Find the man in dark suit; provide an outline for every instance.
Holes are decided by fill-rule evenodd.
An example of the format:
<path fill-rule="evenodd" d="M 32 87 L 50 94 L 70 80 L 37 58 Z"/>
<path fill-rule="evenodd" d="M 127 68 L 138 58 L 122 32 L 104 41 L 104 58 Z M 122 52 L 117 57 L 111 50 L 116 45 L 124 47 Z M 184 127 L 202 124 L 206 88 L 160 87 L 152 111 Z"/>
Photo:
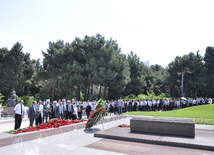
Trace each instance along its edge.
<path fill-rule="evenodd" d="M 28 116 L 30 123 L 30 125 L 28 126 L 33 126 L 34 121 L 37 116 L 37 102 L 35 101 L 33 101 L 33 104 L 29 107 Z"/>
<path fill-rule="evenodd" d="M 70 99 L 69 101 L 68 99 L 66 107 L 66 112 L 67 114 L 66 119 L 72 119 L 72 115 L 74 110 L 73 108 L 73 104 L 72 106 Z"/>
<path fill-rule="evenodd" d="M 83 108 L 82 103 L 80 100 L 78 107 L 78 119 L 81 120 L 82 118 L 82 112 Z"/>
<path fill-rule="evenodd" d="M 54 101 L 53 103 L 52 114 L 52 118 L 59 118 L 59 106 L 55 105 L 57 104 L 57 101 Z"/>

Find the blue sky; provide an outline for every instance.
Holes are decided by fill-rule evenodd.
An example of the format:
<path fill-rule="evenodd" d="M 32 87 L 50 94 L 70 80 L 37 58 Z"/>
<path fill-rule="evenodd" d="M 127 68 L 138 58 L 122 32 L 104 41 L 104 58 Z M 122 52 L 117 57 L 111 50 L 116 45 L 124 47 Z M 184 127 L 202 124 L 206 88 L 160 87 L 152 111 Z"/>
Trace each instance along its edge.
<path fill-rule="evenodd" d="M 190 52 L 196 53 L 198 49 L 203 56 L 207 46 L 214 46 L 214 22 L 213 18 L 214 12 L 214 1 L 210 0 L 151 0 L 147 1 L 141 0 L 35 0 L 0 0 L 0 47 L 8 47 L 9 50 L 16 41 L 21 42 L 24 47 L 23 51 L 31 53 L 31 57 L 35 59 L 42 58 L 41 50 L 46 51 L 49 41 L 56 41 L 60 39 L 66 42 L 72 42 L 77 37 L 82 38 L 86 35 L 95 35 L 99 33 L 107 39 L 112 38 L 117 41 L 123 53 L 127 54 L 132 51 L 138 55 L 142 61 L 150 60 L 150 64 L 159 64 L 165 67 L 169 63 L 177 56 L 181 56 Z"/>

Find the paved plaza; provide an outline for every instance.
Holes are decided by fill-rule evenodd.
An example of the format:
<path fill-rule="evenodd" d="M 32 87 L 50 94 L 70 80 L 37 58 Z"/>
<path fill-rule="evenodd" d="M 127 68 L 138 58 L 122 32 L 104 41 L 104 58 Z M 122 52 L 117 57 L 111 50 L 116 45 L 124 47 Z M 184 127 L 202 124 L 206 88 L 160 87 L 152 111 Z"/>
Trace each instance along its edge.
<path fill-rule="evenodd" d="M 101 155 L 110 154 L 114 155 L 125 154 L 158 155 L 156 154 L 185 155 L 204 155 L 202 154 L 210 155 L 214 155 L 213 151 L 204 150 L 170 146 L 153 144 L 135 142 L 100 138 L 94 137 L 94 133 L 102 132 L 104 126 L 104 130 L 108 131 L 116 127 L 120 124 L 130 124 L 130 120 L 133 116 L 106 116 L 103 125 L 99 124 L 95 126 L 91 129 L 86 131 L 84 128 L 85 126 L 85 122 L 61 127 L 56 129 L 50 129 L 44 130 L 28 133 L 24 133 L 13 135 L 2 132 L 10 130 L 14 128 L 14 119 L 0 120 L 0 154 L 11 155 L 38 155 L 36 154 L 47 155 L 49 154 L 54 155 L 65 155 L 69 154 L 84 155 L 92 155 L 97 154 Z M 210 131 L 210 133 L 214 133 L 214 126 L 196 125 L 196 129 L 204 130 Z M 24 119 L 22 123 L 22 127 L 26 127 L 30 124 L 27 119 Z M 123 130 L 120 128 L 116 128 L 117 132 Z"/>

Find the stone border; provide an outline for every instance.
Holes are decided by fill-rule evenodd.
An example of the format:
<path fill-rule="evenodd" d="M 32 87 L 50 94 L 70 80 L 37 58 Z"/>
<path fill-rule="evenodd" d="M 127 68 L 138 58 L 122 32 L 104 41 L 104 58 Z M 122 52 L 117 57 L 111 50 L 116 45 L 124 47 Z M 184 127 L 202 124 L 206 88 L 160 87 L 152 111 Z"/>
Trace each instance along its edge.
<path fill-rule="evenodd" d="M 176 119 L 158 118 L 150 118 L 152 119 L 145 118 L 135 117 L 130 120 L 130 128 L 131 132 L 149 133 L 154 134 L 172 135 L 175 136 L 182 136 L 195 138 L 195 123 L 193 120 L 187 119 Z"/>

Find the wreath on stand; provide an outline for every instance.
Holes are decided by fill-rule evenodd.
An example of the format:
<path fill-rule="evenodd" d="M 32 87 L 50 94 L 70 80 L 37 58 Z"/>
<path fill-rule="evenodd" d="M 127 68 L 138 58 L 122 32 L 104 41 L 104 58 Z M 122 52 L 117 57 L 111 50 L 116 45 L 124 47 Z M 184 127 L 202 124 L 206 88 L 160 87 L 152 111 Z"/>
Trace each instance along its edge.
<path fill-rule="evenodd" d="M 101 120 L 103 120 L 106 113 L 106 109 L 103 107 L 102 100 L 99 100 L 97 105 L 95 111 L 94 111 L 91 113 L 89 118 L 86 124 L 86 127 L 84 128 L 89 129 L 96 124 Z"/>

